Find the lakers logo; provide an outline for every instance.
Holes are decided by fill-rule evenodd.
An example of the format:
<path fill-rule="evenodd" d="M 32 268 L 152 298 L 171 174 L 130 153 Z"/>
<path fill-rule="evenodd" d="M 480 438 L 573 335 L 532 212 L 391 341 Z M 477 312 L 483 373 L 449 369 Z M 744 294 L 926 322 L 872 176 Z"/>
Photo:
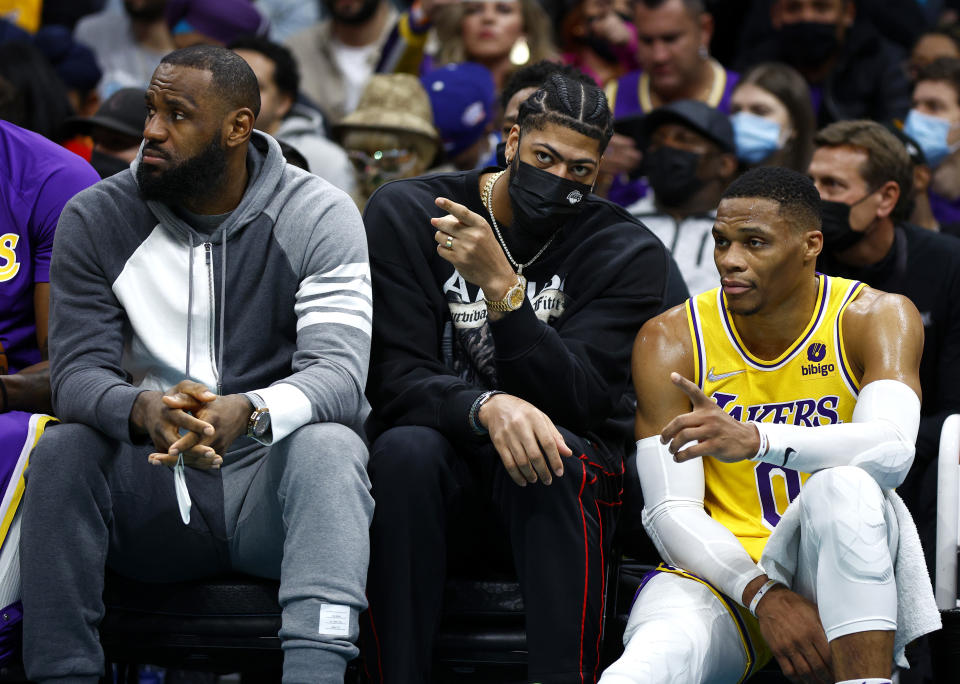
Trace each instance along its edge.
<path fill-rule="evenodd" d="M 17 256 L 15 250 L 19 240 L 19 235 L 11 233 L 0 235 L 0 282 L 8 281 L 16 276 L 20 268 L 20 264 L 17 260 Z"/>
<path fill-rule="evenodd" d="M 576 204 L 583 199 L 583 195 L 580 191 L 575 189 L 570 192 L 566 197 L 567 201 L 571 204 Z"/>

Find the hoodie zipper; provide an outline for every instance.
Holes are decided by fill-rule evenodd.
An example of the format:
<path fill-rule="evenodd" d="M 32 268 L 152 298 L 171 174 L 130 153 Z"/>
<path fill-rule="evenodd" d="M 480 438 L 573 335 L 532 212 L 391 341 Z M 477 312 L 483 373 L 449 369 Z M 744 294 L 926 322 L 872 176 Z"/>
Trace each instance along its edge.
<path fill-rule="evenodd" d="M 217 393 L 219 394 L 220 381 L 215 352 L 216 346 L 216 318 L 215 285 L 212 255 L 212 243 L 206 241 L 203 245 L 205 253 L 205 262 L 207 269 L 209 288 L 208 286 L 209 298 L 209 359 L 212 372 L 217 384 Z"/>

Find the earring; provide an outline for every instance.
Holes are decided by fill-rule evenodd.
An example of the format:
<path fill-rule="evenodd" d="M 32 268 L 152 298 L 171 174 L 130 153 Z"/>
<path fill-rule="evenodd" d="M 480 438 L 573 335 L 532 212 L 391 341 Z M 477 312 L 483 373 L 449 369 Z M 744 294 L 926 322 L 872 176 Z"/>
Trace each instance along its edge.
<path fill-rule="evenodd" d="M 706 46 L 701 45 L 698 50 L 698 55 L 702 60 L 706 60 L 710 57 Z"/>
<path fill-rule="evenodd" d="M 511 63 L 517 66 L 521 66 L 527 63 L 530 59 L 530 50 L 525 36 L 521 36 L 516 40 L 511 49 L 509 57 Z"/>

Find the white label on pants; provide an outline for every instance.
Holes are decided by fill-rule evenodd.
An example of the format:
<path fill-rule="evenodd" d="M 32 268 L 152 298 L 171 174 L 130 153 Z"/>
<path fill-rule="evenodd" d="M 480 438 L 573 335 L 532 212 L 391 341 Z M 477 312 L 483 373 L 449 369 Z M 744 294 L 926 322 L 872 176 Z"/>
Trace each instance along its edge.
<path fill-rule="evenodd" d="M 345 605 L 322 604 L 320 609 L 319 630 L 319 634 L 348 637 L 350 632 L 350 607 Z"/>

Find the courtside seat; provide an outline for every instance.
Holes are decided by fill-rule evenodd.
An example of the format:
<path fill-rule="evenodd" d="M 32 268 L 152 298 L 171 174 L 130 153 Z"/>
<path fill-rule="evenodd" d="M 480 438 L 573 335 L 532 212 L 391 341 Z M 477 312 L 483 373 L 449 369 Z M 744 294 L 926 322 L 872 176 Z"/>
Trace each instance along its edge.
<path fill-rule="evenodd" d="M 282 654 L 277 633 L 280 626 L 280 609 L 277 599 L 279 582 L 242 575 L 231 575 L 199 581 L 164 584 L 146 584 L 108 572 L 104 594 L 106 614 L 101 626 L 101 639 L 108 661 L 120 664 L 147 663 L 170 668 L 203 670 L 220 673 L 239 672 L 260 673 L 266 681 L 275 678 L 278 682 L 282 664 Z"/>
<path fill-rule="evenodd" d="M 506 572 L 500 575 L 488 574 L 474 578 L 461 576 L 448 579 L 444 592 L 444 612 L 435 645 L 434 679 L 439 682 L 494 682 L 525 681 L 527 652 L 523 602 L 518 580 Z"/>
<path fill-rule="evenodd" d="M 279 681 L 282 663 L 279 637 L 280 609 L 277 599 L 278 582 L 244 575 L 232 575 L 198 581 L 158 585 L 143 583 L 108 572 L 104 596 L 107 611 L 101 627 L 101 638 L 108 661 L 119 665 L 148 663 L 170 668 L 202 670 L 220 673 L 241 672 L 252 675 L 253 681 Z M 489 682 L 521 681 L 525 679 L 526 645 L 523 603 L 517 579 L 506 575 L 477 578 L 452 578 L 445 587 L 445 607 L 436 648 L 436 681 Z"/>

